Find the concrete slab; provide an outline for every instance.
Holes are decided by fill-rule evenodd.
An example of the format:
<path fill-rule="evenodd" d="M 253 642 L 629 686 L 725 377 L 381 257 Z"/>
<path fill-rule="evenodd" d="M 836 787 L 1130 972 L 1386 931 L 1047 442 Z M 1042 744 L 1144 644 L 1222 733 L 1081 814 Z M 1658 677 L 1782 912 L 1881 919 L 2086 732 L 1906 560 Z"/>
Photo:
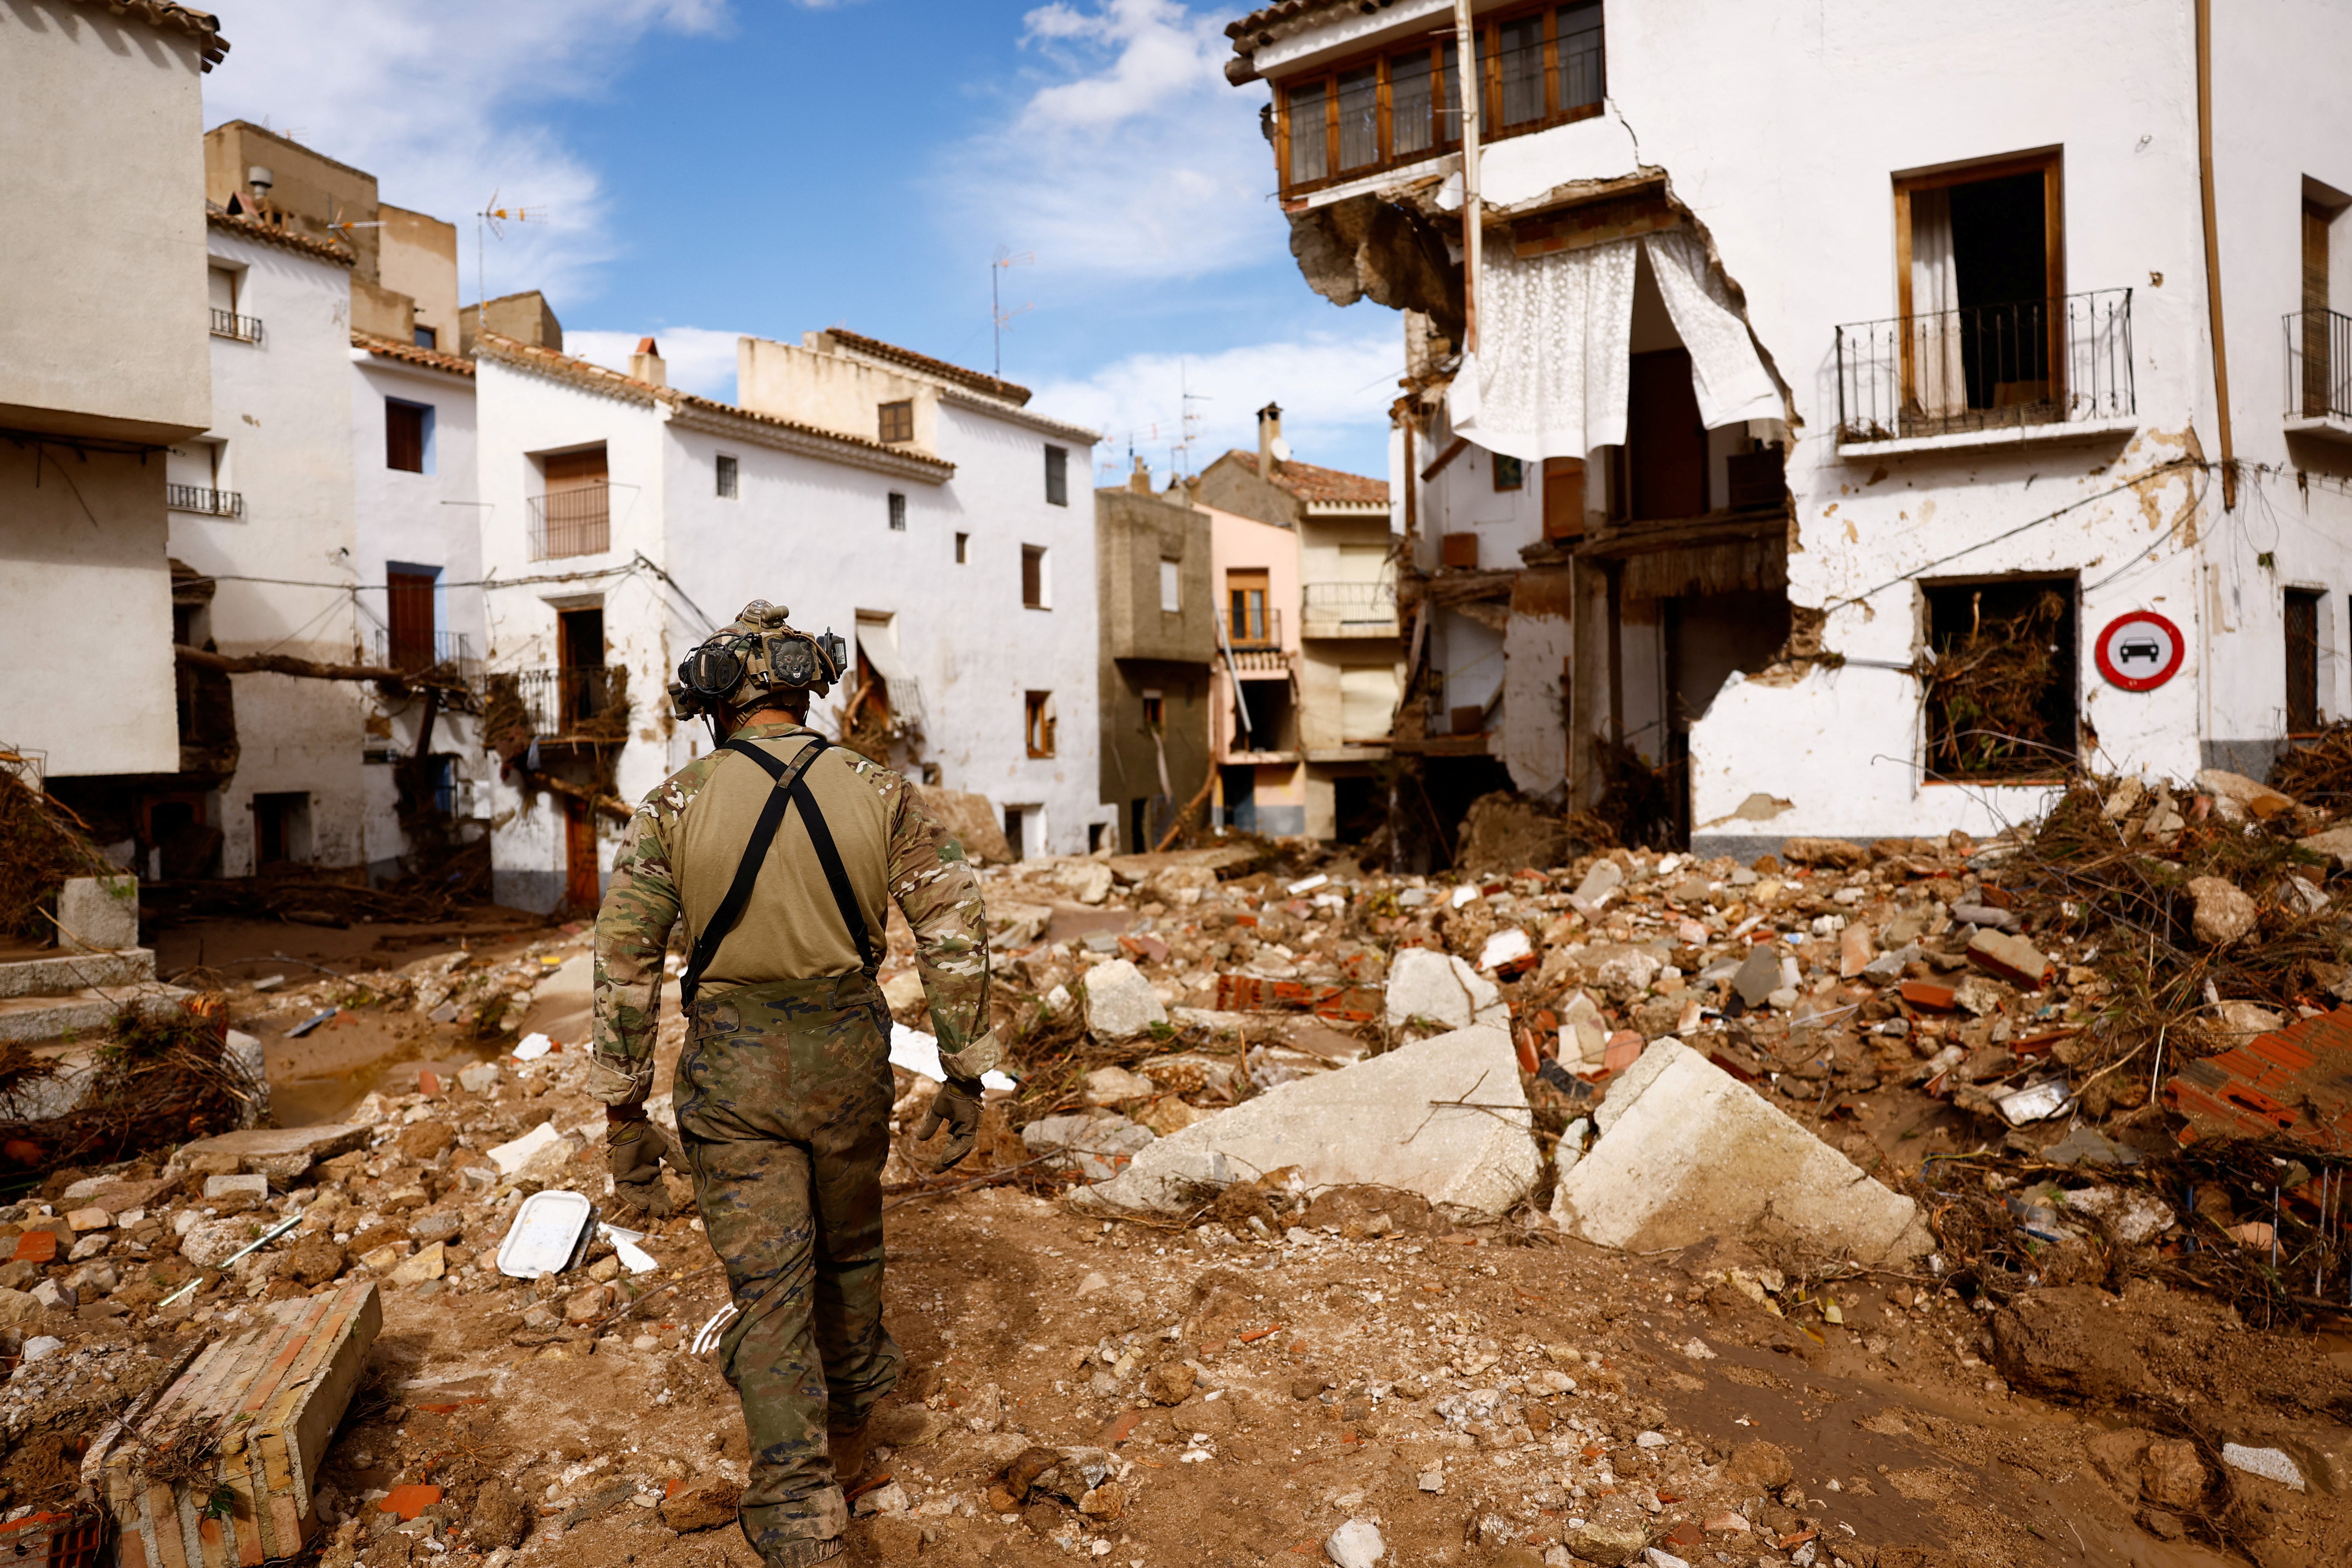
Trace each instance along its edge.
<path fill-rule="evenodd" d="M 127 875 L 65 879 L 58 892 L 57 919 L 63 945 L 81 952 L 108 952 L 134 948 L 138 945 L 138 878 Z"/>
<path fill-rule="evenodd" d="M 1429 948 L 1399 949 L 1391 961 L 1387 980 L 1385 1009 L 1388 1025 L 1395 1029 L 1417 1016 L 1455 1031 L 1476 1025 L 1500 1029 L 1508 1027 L 1508 1012 L 1495 984 L 1461 959 Z"/>
<path fill-rule="evenodd" d="M 90 985 L 59 994 L 0 997 L 0 1043 L 17 1042 L 32 1045 L 102 1033 L 124 1006 L 136 1006 L 144 1017 L 163 1017 L 175 1014 L 193 991 L 145 981 L 120 985 Z"/>
<path fill-rule="evenodd" d="M 135 947 L 118 952 L 61 952 L 57 955 L 0 963 L 0 997 L 54 995 L 86 988 L 131 985 L 152 981 L 156 975 L 152 950 Z"/>
<path fill-rule="evenodd" d="M 1615 1083 L 1598 1116 L 1603 1133 L 1559 1185 L 1551 1215 L 1564 1229 L 1595 1243 L 1642 1251 L 1685 1247 L 1706 1238 L 1769 1237 L 1878 1264 L 1920 1257 L 1935 1245 L 1913 1202 L 1885 1188 L 1780 1110 L 1677 1041 L 1662 1038 Z"/>
<path fill-rule="evenodd" d="M 1294 1167 L 1309 1192 L 1349 1184 L 1378 1184 L 1412 1191 L 1468 1217 L 1496 1217 L 1526 1196 L 1541 1170 L 1511 1039 L 1504 1029 L 1475 1026 L 1435 1037 L 1344 1068 L 1294 1080 L 1147 1145 L 1118 1178 L 1075 1193 L 1073 1205 L 1091 1214 L 1190 1212 L 1203 1190 L 1251 1179 L 1276 1168 Z"/>
<path fill-rule="evenodd" d="M 235 1157 L 242 1171 L 268 1175 L 282 1184 L 290 1184 L 318 1163 L 365 1147 L 372 1130 L 367 1124 L 326 1124 L 287 1129 L 247 1129 L 197 1141 L 183 1147 L 175 1162 L 184 1169 L 201 1155 Z"/>

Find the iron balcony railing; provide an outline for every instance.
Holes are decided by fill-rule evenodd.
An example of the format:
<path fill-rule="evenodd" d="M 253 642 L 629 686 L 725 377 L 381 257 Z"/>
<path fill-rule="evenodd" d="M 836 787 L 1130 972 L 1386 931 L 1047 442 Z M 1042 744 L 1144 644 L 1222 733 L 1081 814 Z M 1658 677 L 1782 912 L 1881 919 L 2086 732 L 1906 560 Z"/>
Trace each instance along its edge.
<path fill-rule="evenodd" d="M 173 510 L 226 518 L 242 518 L 245 510 L 241 492 L 173 483 L 167 485 L 167 509 Z"/>
<path fill-rule="evenodd" d="M 501 679 L 511 679 L 529 721 L 531 734 L 545 736 L 565 736 L 625 725 L 627 710 L 625 670 L 620 667 L 597 666 L 543 668 L 517 672 Z"/>
<path fill-rule="evenodd" d="M 601 553 L 610 547 L 610 487 L 598 483 L 529 498 L 531 557 L 540 560 Z"/>
<path fill-rule="evenodd" d="M 476 665 L 467 635 L 443 631 L 423 633 L 378 628 L 375 633 L 376 661 L 380 666 L 409 673 L 446 667 L 469 675 Z"/>
<path fill-rule="evenodd" d="M 1840 438 L 1853 443 L 2125 418 L 2136 415 L 2130 289 L 2096 291 L 2048 300 L 1998 303 L 1843 325 L 1837 329 Z"/>
<path fill-rule="evenodd" d="M 1399 620 L 1393 584 L 1383 583 L 1311 583 L 1305 585 L 1301 635 L 1312 637 L 1370 637 L 1399 635 Z"/>
<path fill-rule="evenodd" d="M 1221 614 L 1228 647 L 1235 652 L 1276 648 L 1281 644 L 1281 612 L 1279 607 L 1261 607 L 1237 615 L 1228 609 Z"/>
<path fill-rule="evenodd" d="M 237 314 L 232 310 L 212 308 L 211 312 L 211 335 L 258 345 L 263 336 L 263 324 L 259 318 Z"/>
<path fill-rule="evenodd" d="M 2331 310 L 2293 312 L 2284 316 L 2287 380 L 2286 404 L 2288 417 L 2352 419 L 2352 317 Z"/>

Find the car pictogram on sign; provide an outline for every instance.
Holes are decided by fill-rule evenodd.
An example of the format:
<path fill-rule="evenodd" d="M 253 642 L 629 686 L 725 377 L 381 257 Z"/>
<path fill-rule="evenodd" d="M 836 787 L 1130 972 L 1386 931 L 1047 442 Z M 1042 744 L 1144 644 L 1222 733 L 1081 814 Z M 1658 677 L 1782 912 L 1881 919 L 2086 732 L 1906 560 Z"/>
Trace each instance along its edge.
<path fill-rule="evenodd" d="M 2104 677 L 2113 685 L 2125 690 L 2146 691 L 2164 685 L 2178 672 L 2185 658 L 2186 642 L 2179 628 L 2164 616 L 2151 610 L 2136 610 L 2116 617 L 2100 631 L 2095 646 L 2095 659 Z"/>

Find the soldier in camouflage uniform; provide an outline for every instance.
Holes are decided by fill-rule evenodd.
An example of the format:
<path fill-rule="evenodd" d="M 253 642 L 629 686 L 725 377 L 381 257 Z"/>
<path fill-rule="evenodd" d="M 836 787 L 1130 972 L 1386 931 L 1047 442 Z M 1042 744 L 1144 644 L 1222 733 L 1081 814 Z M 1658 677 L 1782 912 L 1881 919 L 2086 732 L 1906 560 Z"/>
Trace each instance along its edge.
<path fill-rule="evenodd" d="M 823 741 L 804 726 L 809 695 L 841 676 L 841 639 L 793 632 L 781 610 L 758 601 L 681 666 L 680 710 L 705 713 L 730 746 L 696 760 L 646 796 L 628 826 L 596 923 L 593 1088 L 606 1103 L 614 1190 L 621 1202 L 667 1214 L 659 1161 L 677 1156 L 646 1114 L 667 938 L 682 917 L 689 951 L 688 1036 L 675 1075 L 677 1123 L 709 1242 L 726 1267 L 737 1313 L 720 1342 L 727 1375 L 740 1395 L 753 1460 L 740 1524 L 769 1568 L 797 1568 L 837 1556 L 847 1512 L 843 1490 L 862 1468 L 866 1418 L 897 1381 L 902 1358 L 881 1321 L 884 1257 L 880 1182 L 893 1096 L 887 1012 L 873 973 L 882 951 L 886 890 L 908 918 L 948 1078 L 917 1133 L 927 1140 L 946 1123 L 941 1168 L 963 1157 L 977 1133 L 982 1074 L 997 1064 L 995 1040 L 984 1031 L 989 955 L 978 882 L 964 855 L 894 772 Z M 772 845 L 755 863 L 746 851 L 777 795 Z"/>

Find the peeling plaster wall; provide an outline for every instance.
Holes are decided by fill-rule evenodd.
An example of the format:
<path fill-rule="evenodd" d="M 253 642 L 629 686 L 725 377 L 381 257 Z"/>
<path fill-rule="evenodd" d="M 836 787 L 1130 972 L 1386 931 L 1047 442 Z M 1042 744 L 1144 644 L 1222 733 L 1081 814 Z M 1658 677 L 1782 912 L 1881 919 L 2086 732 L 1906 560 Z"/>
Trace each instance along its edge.
<path fill-rule="evenodd" d="M 390 626 L 386 574 L 389 563 L 441 568 L 435 609 L 436 631 L 465 637 L 471 658 L 479 661 L 486 649 L 482 578 L 483 519 L 479 506 L 475 383 L 464 376 L 416 368 L 352 348 L 351 434 L 359 616 L 368 658 L 375 658 L 378 637 Z M 457 753 L 459 821 L 487 813 L 493 763 L 483 752 L 478 719 L 444 710 L 436 715 L 431 750 Z M 365 828 L 372 864 L 379 874 L 392 875 L 407 846 L 396 815 L 397 790 L 392 767 L 379 763 L 364 768 Z M 386 461 L 386 401 L 394 399 L 432 408 L 429 473 L 393 469 Z M 402 757 L 414 752 L 423 718 L 424 698 L 388 699 L 367 688 L 367 709 L 390 721 L 390 738 L 375 743 Z"/>
<path fill-rule="evenodd" d="M 2305 174 L 2352 193 L 2352 102 L 2335 89 L 2336 65 L 2352 50 L 2352 16 L 2313 0 L 2215 17 L 2217 179 L 2236 456 L 2279 471 L 2246 476 L 2238 510 L 2223 514 L 2217 475 L 2177 468 L 2103 495 L 2175 459 L 2219 458 L 2199 198 L 2193 8 L 2143 0 L 2083 11 L 2008 1 L 1943 17 L 1879 0 L 1846 0 L 1799 13 L 1664 0 L 1609 12 L 1609 106 L 1601 116 L 1490 145 L 1482 167 L 1489 206 L 1532 210 L 1562 186 L 1659 171 L 1704 231 L 1794 404 L 1788 475 L 1798 522 L 1789 565 L 1792 604 L 1830 609 L 1825 646 L 1851 662 L 1783 685 L 1735 680 L 1692 732 L 1693 815 L 1702 847 L 1762 847 L 1786 835 L 1984 832 L 2040 808 L 2046 791 L 1943 784 L 1920 778 L 1920 692 L 1908 675 L 1864 663 L 1910 664 L 1922 634 L 1916 582 L 2043 573 L 2079 580 L 2083 720 L 2097 735 L 2096 767 L 2183 774 L 2213 759 L 2259 771 L 2284 722 L 2283 589 L 2313 588 L 2342 613 L 2352 584 L 2352 444 L 2284 431 L 2287 374 L 2281 317 L 2300 308 L 2299 192 Z M 2131 289 L 2137 426 L 2099 439 L 1952 445 L 1906 455 L 1838 448 L 1837 326 L 1897 314 L 1893 175 L 2052 147 L 2062 149 L 2064 291 Z M 2164 612 L 2191 644 L 2180 674 L 2155 693 L 2126 693 L 2097 675 L 2090 642 L 2114 616 L 2137 607 Z M 1465 457 L 1423 492 L 1423 529 L 1433 564 L 1436 534 L 1486 514 Z M 2332 718 L 2352 707 L 2352 612 L 2323 616 L 2322 707 Z M 1639 712 L 1644 629 L 1627 617 L 1626 707 Z M 1327 57 L 1304 35 L 1260 55 L 1262 68 Z M 1764 822 L 1735 815 L 1758 794 L 1790 803 Z M 2352 259 L 2352 226 L 2338 226 L 2337 256 Z"/>
<path fill-rule="evenodd" d="M 165 459 L 173 480 L 237 492 L 244 499 L 241 517 L 225 518 L 176 510 L 170 513 L 169 554 L 220 580 L 209 610 L 209 634 L 225 655 L 275 652 L 326 662 L 349 662 L 362 648 L 352 586 L 360 583 L 354 547 L 349 267 L 210 229 L 210 260 L 240 270 L 237 309 L 265 324 L 260 342 L 212 339 L 214 426 L 204 436 L 179 442 Z M 218 794 L 222 875 L 240 878 L 257 870 L 253 796 L 264 793 L 307 795 L 309 862 L 325 867 L 358 867 L 371 859 L 362 757 L 367 691 L 352 684 L 257 673 L 233 675 L 239 748 L 236 772 Z"/>
<path fill-rule="evenodd" d="M 652 574 L 630 565 L 635 554 L 662 560 L 667 432 L 653 405 L 614 397 L 483 359 L 478 362 L 477 417 L 483 576 L 513 584 L 484 590 L 486 668 L 492 671 L 545 669 L 556 665 L 557 611 L 603 601 L 607 664 L 627 667 L 634 732 L 659 710 L 673 664 L 669 593 Z M 511 780 L 499 779 L 489 792 L 494 899 L 512 907 L 545 911 L 560 901 L 565 885 L 565 818 L 560 805 L 543 791 L 525 797 Z M 605 445 L 610 485 L 610 549 L 595 554 L 534 561 L 530 549 L 530 499 L 542 493 L 544 479 L 531 454 L 581 447 L 602 440 Z M 670 772 L 667 743 L 645 743 L 634 738 L 619 753 L 614 782 L 622 799 L 639 799 Z M 608 871 L 622 825 L 601 813 L 595 815 L 599 863 Z"/>

